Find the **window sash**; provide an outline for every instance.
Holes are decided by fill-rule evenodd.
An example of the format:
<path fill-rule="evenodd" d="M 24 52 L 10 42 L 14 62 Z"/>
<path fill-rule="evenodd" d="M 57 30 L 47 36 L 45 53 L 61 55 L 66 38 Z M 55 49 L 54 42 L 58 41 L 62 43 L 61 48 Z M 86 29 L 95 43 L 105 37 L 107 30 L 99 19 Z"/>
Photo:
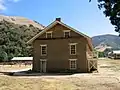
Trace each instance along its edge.
<path fill-rule="evenodd" d="M 47 54 L 47 46 L 43 45 L 45 46 L 41 46 L 41 56 L 46 56 Z"/>
<path fill-rule="evenodd" d="M 52 32 L 46 32 L 46 38 L 52 38 Z"/>
<path fill-rule="evenodd" d="M 74 45 L 70 45 L 70 55 L 75 55 L 76 53 L 76 44 Z"/>
<path fill-rule="evenodd" d="M 64 32 L 64 37 L 70 37 L 70 32 L 68 31 L 66 32 Z"/>
<path fill-rule="evenodd" d="M 70 60 L 70 69 L 76 69 L 77 68 L 76 61 L 77 60 Z"/>

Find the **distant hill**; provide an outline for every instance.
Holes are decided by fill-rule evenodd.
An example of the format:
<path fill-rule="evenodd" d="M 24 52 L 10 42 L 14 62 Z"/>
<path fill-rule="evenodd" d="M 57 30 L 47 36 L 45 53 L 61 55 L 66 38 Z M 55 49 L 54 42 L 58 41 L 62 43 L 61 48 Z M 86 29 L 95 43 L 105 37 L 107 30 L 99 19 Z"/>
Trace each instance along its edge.
<path fill-rule="evenodd" d="M 10 60 L 11 58 L 17 56 L 15 57 L 20 56 L 31 56 L 32 54 L 31 52 L 32 48 L 29 44 L 29 47 L 26 43 L 27 41 L 33 37 L 38 33 L 45 27 L 36 21 L 24 18 L 25 17 L 12 16 L 8 16 L 0 15 L 0 61 L 6 60 Z"/>
<path fill-rule="evenodd" d="M 112 47 L 114 49 L 120 49 L 120 37 L 116 35 L 107 34 L 105 35 L 100 35 L 92 37 L 92 42 L 94 47 L 97 47 L 103 45 Z"/>
<path fill-rule="evenodd" d="M 16 16 L 10 16 L 0 15 L 0 21 L 6 20 L 5 21 L 9 22 L 20 25 L 26 25 L 27 26 L 32 25 L 37 28 L 42 29 L 44 28 L 44 26 L 38 22 L 37 21 L 28 19 L 24 17 Z"/>

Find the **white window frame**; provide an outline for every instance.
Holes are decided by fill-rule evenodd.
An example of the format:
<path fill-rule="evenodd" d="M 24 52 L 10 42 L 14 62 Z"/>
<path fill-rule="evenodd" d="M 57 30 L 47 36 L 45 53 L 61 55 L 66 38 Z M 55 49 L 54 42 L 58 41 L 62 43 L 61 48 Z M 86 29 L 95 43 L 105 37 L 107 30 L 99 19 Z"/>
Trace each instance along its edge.
<path fill-rule="evenodd" d="M 52 38 L 52 32 L 54 31 L 49 31 L 47 32 L 46 33 L 46 38 L 48 38 L 47 34 L 51 34 L 51 37 L 49 38 Z"/>
<path fill-rule="evenodd" d="M 40 59 L 40 61 L 47 61 L 47 59 Z"/>
<path fill-rule="evenodd" d="M 71 70 L 73 70 L 77 69 L 77 59 L 69 59 L 69 66 Z M 75 68 L 72 68 L 71 65 L 71 61 L 75 61 Z"/>
<path fill-rule="evenodd" d="M 44 61 L 47 62 L 47 59 L 40 59 L 40 62 Z"/>
<path fill-rule="evenodd" d="M 76 55 L 76 47 L 77 43 L 70 43 L 69 46 L 70 50 L 69 48 L 70 52 L 70 55 Z M 72 54 L 71 51 L 71 45 L 75 45 L 75 54 Z"/>
<path fill-rule="evenodd" d="M 70 36 L 70 30 L 64 30 L 63 33 L 64 31 L 64 36 L 65 38 L 65 33 L 68 32 L 69 32 L 69 38 Z"/>
<path fill-rule="evenodd" d="M 41 56 L 46 56 L 47 54 L 47 44 L 42 44 L 44 45 L 40 45 L 41 52 Z M 42 54 L 42 47 L 45 46 L 46 46 L 46 54 Z"/>

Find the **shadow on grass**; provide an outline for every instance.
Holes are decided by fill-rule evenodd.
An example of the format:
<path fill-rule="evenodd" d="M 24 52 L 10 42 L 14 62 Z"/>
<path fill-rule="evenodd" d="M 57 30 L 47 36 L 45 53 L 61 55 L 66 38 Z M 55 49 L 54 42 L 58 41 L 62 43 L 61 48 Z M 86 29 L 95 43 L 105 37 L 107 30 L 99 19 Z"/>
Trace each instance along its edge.
<path fill-rule="evenodd" d="M 56 72 L 52 73 L 54 72 L 46 73 L 34 72 L 31 70 L 28 70 L 26 71 L 11 72 L 0 72 L 1 73 L 5 75 L 12 76 L 64 76 L 68 75 L 79 74 L 77 73 L 82 74 L 85 72 L 82 73 L 78 72 L 67 72 L 63 73 L 65 72 L 58 73 Z M 88 72 L 91 73 L 93 72 Z"/>
<path fill-rule="evenodd" d="M 12 76 L 56 76 L 67 75 L 71 75 L 76 73 L 51 73 L 53 72 L 49 73 L 43 73 L 30 71 L 28 70 L 29 71 L 25 71 L 15 72 L 0 72 L 1 73 L 5 75 Z"/>

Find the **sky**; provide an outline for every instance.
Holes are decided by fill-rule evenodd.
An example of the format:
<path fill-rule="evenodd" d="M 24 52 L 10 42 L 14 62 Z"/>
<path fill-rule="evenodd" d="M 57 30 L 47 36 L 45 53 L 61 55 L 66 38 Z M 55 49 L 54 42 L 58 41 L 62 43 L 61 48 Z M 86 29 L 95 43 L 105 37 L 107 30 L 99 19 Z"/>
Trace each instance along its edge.
<path fill-rule="evenodd" d="M 60 17 L 65 24 L 69 25 L 74 28 L 85 34 L 92 37 L 93 36 L 95 36 L 105 34 L 113 34 L 117 35 L 119 34 L 114 31 L 114 26 L 112 26 L 108 18 L 105 17 L 102 10 L 99 10 L 97 4 L 98 6 L 97 0 L 92 0 L 92 2 L 89 2 L 89 0 L 0 0 L 0 14 L 12 16 L 19 16 L 26 17 L 26 18 L 38 21 L 39 23 L 45 26 L 46 26 L 56 19 L 57 18 Z"/>

